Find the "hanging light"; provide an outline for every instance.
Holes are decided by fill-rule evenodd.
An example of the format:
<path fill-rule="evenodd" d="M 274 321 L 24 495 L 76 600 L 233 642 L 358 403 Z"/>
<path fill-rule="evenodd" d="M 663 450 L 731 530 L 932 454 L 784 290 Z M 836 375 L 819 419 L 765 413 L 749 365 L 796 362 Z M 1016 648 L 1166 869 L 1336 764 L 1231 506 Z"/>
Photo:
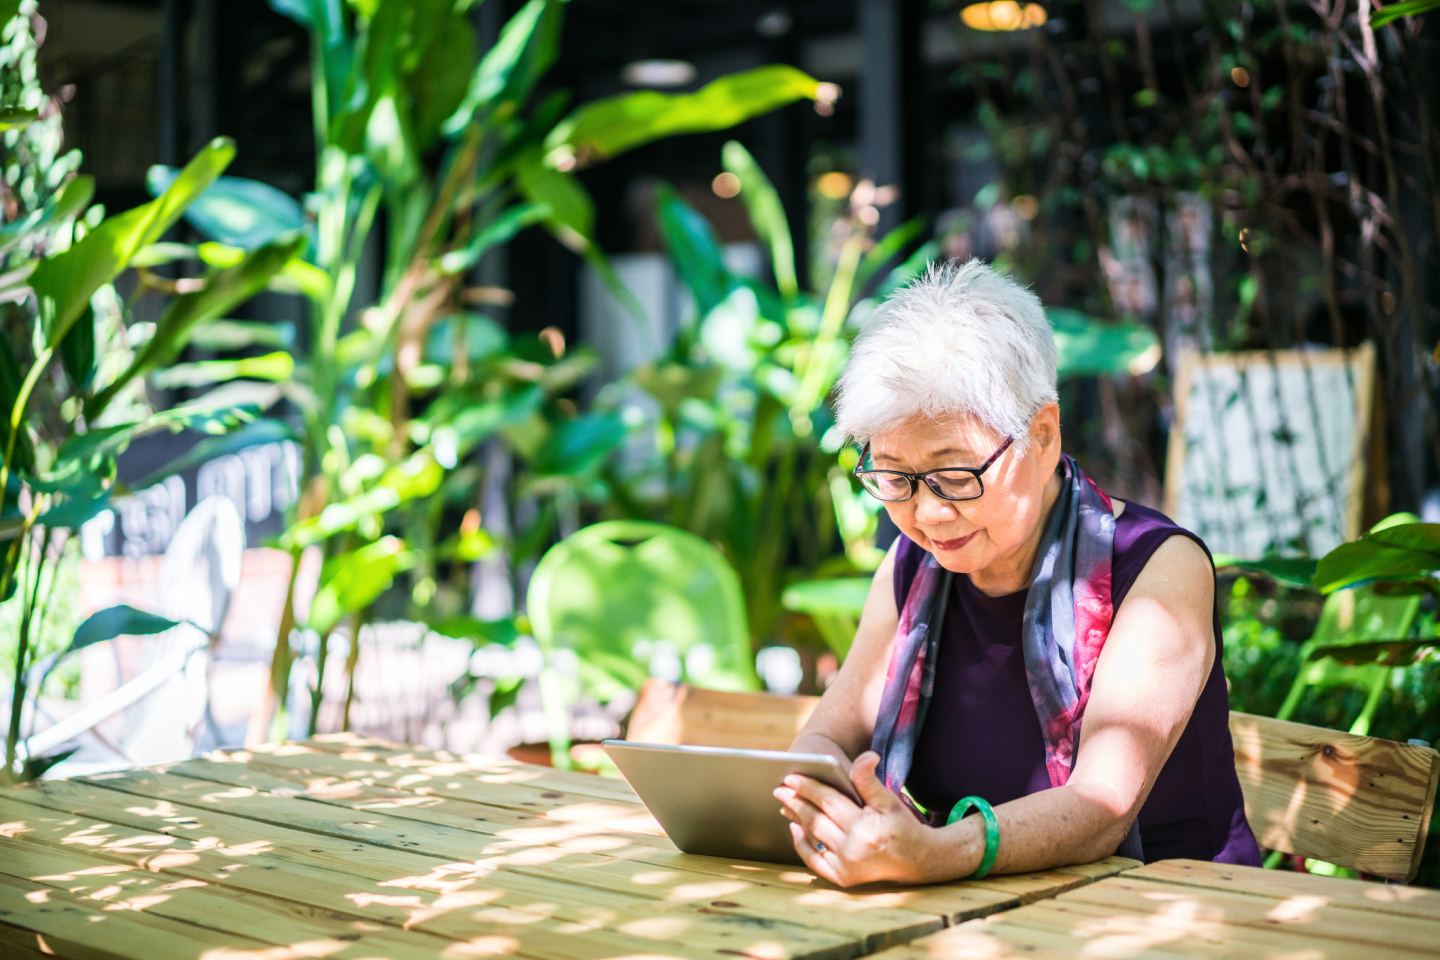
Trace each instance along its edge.
<path fill-rule="evenodd" d="M 1047 20 L 1046 10 L 1040 3 L 1027 0 L 982 0 L 978 2 L 969 3 L 962 8 L 960 16 L 966 26 L 979 31 L 1016 31 L 1036 28 L 1044 25 Z"/>

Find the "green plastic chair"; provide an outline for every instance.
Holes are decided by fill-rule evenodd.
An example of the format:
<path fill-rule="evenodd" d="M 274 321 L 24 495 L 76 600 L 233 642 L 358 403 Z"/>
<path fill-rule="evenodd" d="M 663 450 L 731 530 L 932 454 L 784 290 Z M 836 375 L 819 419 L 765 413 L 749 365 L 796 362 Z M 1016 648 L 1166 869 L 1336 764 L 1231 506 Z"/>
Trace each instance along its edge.
<path fill-rule="evenodd" d="M 832 652 L 843 661 L 853 641 L 872 581 L 871 577 L 848 577 L 840 578 L 800 581 L 783 590 L 781 601 L 785 609 L 807 615 L 812 619 L 821 637 Z"/>
<path fill-rule="evenodd" d="M 1312 690 L 1336 687 L 1352 687 L 1366 691 L 1366 702 L 1348 730 L 1351 734 L 1368 735 L 1385 689 L 1400 668 L 1377 664 L 1349 665 L 1315 654 L 1318 647 L 1361 643 L 1406 637 L 1412 629 L 1421 606 L 1421 596 L 1382 596 L 1366 585 L 1334 592 L 1327 597 L 1314 633 L 1301 649 L 1301 666 L 1284 702 L 1275 717 L 1290 720 L 1307 693 Z M 1376 524 L 1372 531 L 1396 524 L 1419 521 L 1414 515 L 1401 513 L 1390 516 Z"/>
<path fill-rule="evenodd" d="M 759 690 L 740 580 L 723 556 L 703 539 L 682 530 L 653 522 L 617 520 L 589 525 L 552 547 L 535 567 L 527 595 L 528 617 L 545 661 L 540 680 L 553 763 L 570 766 L 570 709 L 585 694 L 603 703 L 640 687 L 659 668 L 671 680 L 722 690 Z M 573 670 L 559 669 L 567 651 L 573 653 Z"/>

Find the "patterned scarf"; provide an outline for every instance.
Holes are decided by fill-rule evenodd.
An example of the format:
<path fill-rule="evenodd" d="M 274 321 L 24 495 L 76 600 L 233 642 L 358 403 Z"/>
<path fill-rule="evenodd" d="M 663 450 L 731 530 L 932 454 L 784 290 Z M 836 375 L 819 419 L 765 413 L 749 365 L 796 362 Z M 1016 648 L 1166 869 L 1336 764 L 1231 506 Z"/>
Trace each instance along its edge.
<path fill-rule="evenodd" d="M 1112 561 L 1115 524 L 1111 501 L 1068 455 L 1061 455 L 1061 490 L 1042 532 L 1023 617 L 1022 642 L 1029 689 L 1044 738 L 1046 768 L 1052 787 L 1065 784 L 1073 768 L 1081 724 L 1095 666 L 1112 622 Z M 943 569 L 932 555 L 926 556 L 909 588 L 900 616 L 871 747 L 882 758 L 876 775 L 901 797 L 934 687 L 935 664 L 953 574 Z M 1133 825 L 1120 853 L 1140 859 L 1138 825 Z"/>

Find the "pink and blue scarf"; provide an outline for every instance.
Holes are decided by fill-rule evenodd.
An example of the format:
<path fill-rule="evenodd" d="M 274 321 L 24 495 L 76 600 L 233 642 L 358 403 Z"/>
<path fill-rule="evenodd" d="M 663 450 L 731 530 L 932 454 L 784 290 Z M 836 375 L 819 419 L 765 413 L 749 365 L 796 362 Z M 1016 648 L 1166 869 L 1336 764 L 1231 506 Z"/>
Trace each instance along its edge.
<path fill-rule="evenodd" d="M 1088 701 L 1094 669 L 1112 622 L 1112 567 L 1115 520 L 1111 501 L 1068 455 L 1061 455 L 1061 491 L 1042 531 L 1023 617 L 1022 642 L 1029 689 L 1044 740 L 1046 769 L 1052 787 L 1064 785 L 1073 769 L 1083 714 Z M 953 574 L 943 569 L 932 555 L 927 555 L 910 585 L 902 607 L 871 747 L 881 758 L 877 774 L 890 790 L 902 796 L 934 685 L 935 666 Z M 1133 824 L 1121 852 L 1139 858 L 1139 831 Z"/>

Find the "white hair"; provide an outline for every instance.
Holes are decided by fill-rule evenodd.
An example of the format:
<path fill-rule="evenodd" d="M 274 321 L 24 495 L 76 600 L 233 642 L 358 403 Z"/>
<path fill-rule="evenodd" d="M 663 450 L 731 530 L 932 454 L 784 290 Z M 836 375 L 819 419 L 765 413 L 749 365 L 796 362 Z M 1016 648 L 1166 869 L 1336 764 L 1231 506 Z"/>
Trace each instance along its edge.
<path fill-rule="evenodd" d="M 1022 449 L 1028 442 L 1028 425 L 1035 412 L 1057 399 L 1057 352 L 1051 328 L 1039 299 L 1032 292 L 975 258 L 962 265 L 955 261 L 932 264 L 923 276 L 895 292 L 884 302 L 856 340 L 837 387 L 836 418 L 838 428 L 861 444 L 917 415 L 937 420 L 970 416 L 1002 435 L 1012 436 Z"/>

